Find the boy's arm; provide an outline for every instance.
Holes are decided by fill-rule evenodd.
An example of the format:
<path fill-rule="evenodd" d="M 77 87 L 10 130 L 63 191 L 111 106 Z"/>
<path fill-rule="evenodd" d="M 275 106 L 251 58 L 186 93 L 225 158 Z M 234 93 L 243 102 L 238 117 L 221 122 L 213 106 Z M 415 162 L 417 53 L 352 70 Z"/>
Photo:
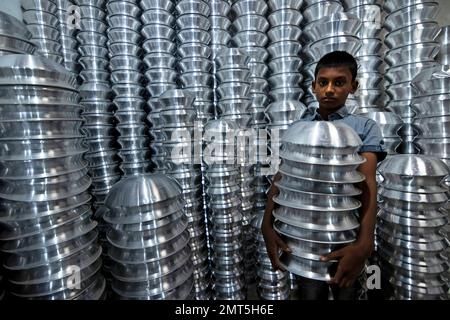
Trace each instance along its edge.
<path fill-rule="evenodd" d="M 360 227 L 357 240 L 353 243 L 339 250 L 333 252 L 322 258 L 325 261 L 339 259 L 339 263 L 337 271 L 331 282 L 337 284 L 341 287 L 350 287 L 358 277 L 365 264 L 366 259 L 370 257 L 374 249 L 374 231 L 376 222 L 377 202 L 377 187 L 376 178 L 377 156 L 374 152 L 366 152 L 361 154 L 366 159 L 365 163 L 361 164 L 358 170 L 365 175 L 365 180 L 357 186 L 363 191 L 360 197 L 362 204 L 360 212 Z"/>
<path fill-rule="evenodd" d="M 268 193 L 268 200 L 266 206 L 263 220 L 261 228 L 264 238 L 268 255 L 271 261 L 272 266 L 275 270 L 279 269 L 284 270 L 280 263 L 278 255 L 278 249 L 288 252 L 290 251 L 286 244 L 282 240 L 273 228 L 273 216 L 272 214 L 275 204 L 272 198 L 279 193 L 279 189 L 275 186 L 275 182 L 279 180 L 281 177 L 280 173 L 278 173 L 273 177 L 273 181 Z"/>

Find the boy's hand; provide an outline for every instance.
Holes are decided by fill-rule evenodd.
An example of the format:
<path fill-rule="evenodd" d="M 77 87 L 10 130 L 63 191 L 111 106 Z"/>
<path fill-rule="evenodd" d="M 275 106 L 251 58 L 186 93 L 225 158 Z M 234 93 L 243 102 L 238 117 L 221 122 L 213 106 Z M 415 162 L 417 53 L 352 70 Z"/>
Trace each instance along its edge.
<path fill-rule="evenodd" d="M 366 259 L 370 257 L 373 249 L 368 246 L 361 245 L 356 243 L 353 243 L 339 250 L 332 252 L 326 256 L 322 257 L 321 261 L 339 260 L 338 268 L 334 277 L 330 280 L 329 284 L 336 284 L 342 288 L 346 288 L 352 286 L 355 281 L 359 276 L 365 265 Z"/>
<path fill-rule="evenodd" d="M 272 226 L 265 226 L 263 225 L 261 229 L 263 234 L 266 246 L 267 252 L 272 264 L 272 266 L 275 270 L 279 269 L 285 271 L 281 264 L 279 260 L 278 253 L 279 248 L 285 252 L 292 252 L 275 231 Z"/>

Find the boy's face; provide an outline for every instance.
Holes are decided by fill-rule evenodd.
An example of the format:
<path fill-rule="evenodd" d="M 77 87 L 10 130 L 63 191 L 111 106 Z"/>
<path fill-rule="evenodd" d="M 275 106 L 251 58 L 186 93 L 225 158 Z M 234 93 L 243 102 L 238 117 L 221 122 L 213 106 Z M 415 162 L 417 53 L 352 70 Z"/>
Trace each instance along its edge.
<path fill-rule="evenodd" d="M 313 91 L 319 103 L 319 108 L 329 110 L 335 110 L 344 105 L 350 93 L 354 93 L 358 87 L 358 81 L 352 81 L 352 75 L 350 69 L 347 67 L 333 67 L 331 68 L 321 68 L 318 73 L 315 80 L 312 84 Z"/>

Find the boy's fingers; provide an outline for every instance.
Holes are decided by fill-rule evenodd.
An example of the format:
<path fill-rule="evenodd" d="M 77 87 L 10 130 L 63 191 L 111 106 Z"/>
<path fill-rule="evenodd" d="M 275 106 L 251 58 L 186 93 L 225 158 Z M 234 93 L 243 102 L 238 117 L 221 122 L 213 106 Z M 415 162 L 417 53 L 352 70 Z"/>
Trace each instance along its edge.
<path fill-rule="evenodd" d="M 289 252 L 290 254 L 291 250 L 281 238 L 278 238 L 277 240 L 277 244 L 280 249 L 285 252 Z"/>
<path fill-rule="evenodd" d="M 331 283 L 338 284 L 340 284 L 345 275 L 341 267 L 339 265 L 337 271 L 335 275 L 331 280 Z"/>
<path fill-rule="evenodd" d="M 326 261 L 335 260 L 342 257 L 343 255 L 342 249 L 340 249 L 332 252 L 325 256 L 323 256 L 321 257 L 321 261 Z"/>

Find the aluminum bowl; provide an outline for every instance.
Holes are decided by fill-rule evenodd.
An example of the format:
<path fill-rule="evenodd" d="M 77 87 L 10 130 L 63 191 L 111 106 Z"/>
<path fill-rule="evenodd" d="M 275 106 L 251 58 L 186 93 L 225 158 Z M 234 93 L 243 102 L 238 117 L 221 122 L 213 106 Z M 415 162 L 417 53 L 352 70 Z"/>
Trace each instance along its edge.
<path fill-rule="evenodd" d="M 332 277 L 329 270 L 333 267 L 334 262 L 322 262 L 311 260 L 306 259 L 287 254 L 283 254 L 280 259 L 282 266 L 291 273 L 315 280 L 324 281 L 330 281 Z"/>
<path fill-rule="evenodd" d="M 177 60 L 173 55 L 168 53 L 156 52 L 157 53 L 152 53 L 145 55 L 143 61 L 149 69 L 169 68 L 174 69 L 176 64 Z"/>
<path fill-rule="evenodd" d="M 238 16 L 238 18 L 233 21 L 233 26 L 236 31 L 236 32 L 255 31 L 259 31 L 264 33 L 268 30 L 270 26 L 268 22 L 264 16 L 256 15 L 248 15 L 246 16 Z"/>
<path fill-rule="evenodd" d="M 108 34 L 109 41 L 111 44 L 116 43 L 127 43 L 136 44 L 140 42 L 142 37 L 140 33 L 133 30 L 129 29 L 114 27 L 110 27 L 107 31 L 107 36 Z"/>
<path fill-rule="evenodd" d="M 192 1 L 181 1 L 177 4 L 175 8 L 176 12 L 180 15 L 185 14 L 199 14 L 203 16 L 208 17 L 209 16 L 211 11 L 209 5 L 203 1 L 198 0 L 194 0 Z"/>
<path fill-rule="evenodd" d="M 140 5 L 143 10 L 157 9 L 161 9 L 170 12 L 174 9 L 175 5 L 172 1 L 156 0 L 144 0 L 142 1 L 141 1 Z"/>
<path fill-rule="evenodd" d="M 234 3 L 231 8 L 232 12 L 237 16 L 252 15 L 256 15 L 265 16 L 268 10 L 268 7 L 266 3 L 262 1 L 254 0 L 246 0 L 242 1 L 239 1 Z"/>
<path fill-rule="evenodd" d="M 418 2 L 417 4 L 405 7 L 399 7 L 400 9 L 393 12 L 386 16 L 384 26 L 388 30 L 386 31 L 392 32 L 400 27 L 412 25 L 418 23 L 430 22 L 434 22 L 438 15 L 439 7 L 437 3 L 422 3 Z"/>
<path fill-rule="evenodd" d="M 361 22 L 358 17 L 348 13 L 336 13 L 325 17 L 305 27 L 304 34 L 313 42 L 325 38 L 335 36 L 352 36 L 358 33 L 361 27 Z"/>
<path fill-rule="evenodd" d="M 326 38 L 316 41 L 311 44 L 310 49 L 311 58 L 317 61 L 321 58 L 327 53 L 333 51 L 345 51 L 355 56 L 359 50 L 361 48 L 362 44 L 358 38 L 353 36 L 338 36 L 334 37 Z"/>
<path fill-rule="evenodd" d="M 232 41 L 235 45 L 239 47 L 244 46 L 255 46 L 264 47 L 268 44 L 269 39 L 265 33 L 258 31 L 240 31 L 236 33 L 232 39 Z"/>
<path fill-rule="evenodd" d="M 141 10 L 139 6 L 133 3 L 129 2 L 124 2 L 115 1 L 107 3 L 106 7 L 109 15 L 122 15 L 125 13 L 130 16 L 133 17 L 138 17 L 141 12 Z"/>
<path fill-rule="evenodd" d="M 151 39 L 146 41 L 145 41 L 142 46 L 147 53 L 165 53 L 172 54 L 174 53 L 176 49 L 176 45 L 173 41 L 164 39 Z"/>
<path fill-rule="evenodd" d="M 440 30 L 438 24 L 434 22 L 424 22 L 398 29 L 393 32 L 389 33 L 386 37 L 385 42 L 388 47 L 391 48 L 425 42 L 433 42 Z"/>
<path fill-rule="evenodd" d="M 178 46 L 177 51 L 178 55 L 182 58 L 194 57 L 198 57 L 209 58 L 211 54 L 211 50 L 207 45 L 201 44 L 192 43 L 188 43 L 186 44 L 182 44 Z"/>
<path fill-rule="evenodd" d="M 298 55 L 301 51 L 302 47 L 300 43 L 296 41 L 293 41 L 287 40 L 285 41 L 275 42 L 270 44 L 267 48 L 268 53 L 269 53 L 272 58 L 287 57 L 297 57 Z"/>
<path fill-rule="evenodd" d="M 230 20 L 227 16 L 217 15 L 213 15 L 208 17 L 211 25 L 211 30 L 224 31 L 229 30 L 232 25 L 231 21 Z"/>
<path fill-rule="evenodd" d="M 311 5 L 307 5 L 303 11 L 304 23 L 308 24 L 314 21 L 319 20 L 322 18 L 338 12 L 343 12 L 344 10 L 340 2 L 336 1 L 329 1 L 325 2 L 321 1 Z"/>
<path fill-rule="evenodd" d="M 210 31 L 211 43 L 211 47 L 213 52 L 215 52 L 215 51 L 214 47 L 218 48 L 216 47 L 219 45 L 225 45 L 225 46 L 231 41 L 231 37 L 230 33 L 226 30 L 220 29 L 211 29 Z M 220 50 L 216 51 L 216 52 L 220 52 Z"/>
<path fill-rule="evenodd" d="M 108 39 L 104 34 L 95 32 L 85 31 L 80 31 L 77 35 L 77 40 L 78 40 L 80 44 L 88 44 L 101 46 L 105 46 Z"/>
<path fill-rule="evenodd" d="M 271 28 L 267 33 L 268 36 L 271 42 L 288 41 L 299 41 L 302 31 L 300 27 L 296 26 L 288 25 L 290 26 L 279 26 Z"/>
<path fill-rule="evenodd" d="M 143 26 L 141 30 L 141 34 L 145 37 L 146 40 L 153 39 L 167 39 L 171 40 L 173 39 L 175 35 L 175 31 L 172 27 L 159 24 L 148 24 Z"/>
<path fill-rule="evenodd" d="M 119 14 L 114 14 L 112 15 L 108 15 L 106 19 L 110 26 L 118 28 L 122 28 L 129 29 L 134 31 L 139 32 L 139 31 L 141 27 L 141 21 L 136 18 L 127 15 Z"/>
<path fill-rule="evenodd" d="M 208 31 L 195 28 L 195 24 L 192 28 L 186 28 L 179 31 L 178 30 L 177 36 L 177 40 L 181 43 L 188 43 L 192 42 L 206 44 L 210 43 L 211 39 L 211 37 Z"/>
<path fill-rule="evenodd" d="M 182 14 L 178 16 L 177 17 L 176 22 L 176 26 L 181 30 L 187 30 L 195 28 L 202 30 L 207 31 L 209 30 L 211 25 L 209 19 L 206 17 L 201 15 L 195 14 Z"/>

